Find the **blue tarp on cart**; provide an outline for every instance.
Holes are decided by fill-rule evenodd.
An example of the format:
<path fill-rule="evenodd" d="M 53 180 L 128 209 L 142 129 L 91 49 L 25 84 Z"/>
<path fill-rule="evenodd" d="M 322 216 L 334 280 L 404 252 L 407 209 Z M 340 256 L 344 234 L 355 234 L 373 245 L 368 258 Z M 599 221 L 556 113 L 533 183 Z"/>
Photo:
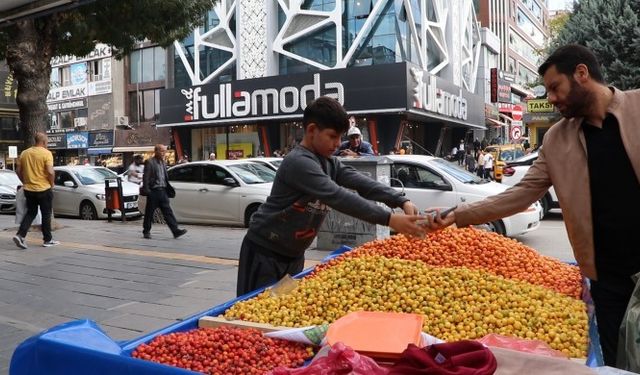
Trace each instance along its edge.
<path fill-rule="evenodd" d="M 28 339 L 19 345 L 12 356 L 9 375 L 85 375 L 89 374 L 120 375 L 165 375 L 196 374 L 196 372 L 130 357 L 132 352 L 140 343 L 147 343 L 159 335 L 190 330 L 197 328 L 199 318 L 206 316 L 216 316 L 222 314 L 236 302 L 252 298 L 262 292 L 263 288 L 217 306 L 174 324 L 133 340 L 117 342 L 113 340 L 92 320 L 78 320 L 56 326 Z M 589 334 L 591 339 L 587 361 L 587 365 L 594 367 L 603 365 L 597 330 L 590 307 L 590 321 Z M 322 260 L 326 262 L 349 250 L 349 247 L 341 247 Z M 308 269 L 294 277 L 299 279 L 310 273 L 312 269 Z"/>

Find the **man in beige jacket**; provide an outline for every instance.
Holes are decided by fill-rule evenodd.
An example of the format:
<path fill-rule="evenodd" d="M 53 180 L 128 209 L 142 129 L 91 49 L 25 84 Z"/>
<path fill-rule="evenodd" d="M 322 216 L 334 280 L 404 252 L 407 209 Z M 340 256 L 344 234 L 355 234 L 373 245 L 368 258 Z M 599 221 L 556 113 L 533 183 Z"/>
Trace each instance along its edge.
<path fill-rule="evenodd" d="M 518 184 L 500 194 L 470 205 L 462 205 L 447 217 L 431 223 L 434 230 L 456 223 L 460 227 L 492 221 L 520 212 L 544 195 L 552 184 L 557 194 L 574 254 L 582 273 L 591 280 L 591 293 L 595 304 L 600 340 L 606 365 L 615 365 L 618 339 L 618 331 L 634 286 L 630 276 L 640 271 L 640 246 L 632 234 L 639 229 L 640 201 L 640 90 L 624 91 L 605 85 L 596 56 L 588 49 L 578 45 L 569 45 L 558 48 L 540 67 L 539 71 L 547 90 L 549 102 L 555 105 L 564 117 L 547 131 L 537 160 Z"/>

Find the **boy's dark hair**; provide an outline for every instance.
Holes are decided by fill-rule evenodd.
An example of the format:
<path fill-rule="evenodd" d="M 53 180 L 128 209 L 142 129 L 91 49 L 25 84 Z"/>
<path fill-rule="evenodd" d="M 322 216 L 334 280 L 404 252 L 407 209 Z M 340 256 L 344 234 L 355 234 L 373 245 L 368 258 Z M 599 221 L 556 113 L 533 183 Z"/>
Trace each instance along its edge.
<path fill-rule="evenodd" d="M 574 73 L 577 65 L 584 64 L 588 69 L 591 78 L 600 83 L 605 83 L 603 77 L 599 63 L 595 55 L 591 50 L 584 46 L 576 44 L 568 44 L 557 49 L 551 54 L 539 68 L 538 72 L 540 76 L 544 76 L 546 72 L 551 66 L 555 65 L 558 72 L 570 76 Z"/>
<path fill-rule="evenodd" d="M 321 131 L 328 128 L 335 130 L 337 133 L 342 134 L 348 130 L 349 124 L 348 116 L 342 105 L 336 100 L 326 96 L 322 96 L 310 102 L 304 111 L 303 120 L 303 125 L 306 130 L 309 123 L 315 123 Z"/>

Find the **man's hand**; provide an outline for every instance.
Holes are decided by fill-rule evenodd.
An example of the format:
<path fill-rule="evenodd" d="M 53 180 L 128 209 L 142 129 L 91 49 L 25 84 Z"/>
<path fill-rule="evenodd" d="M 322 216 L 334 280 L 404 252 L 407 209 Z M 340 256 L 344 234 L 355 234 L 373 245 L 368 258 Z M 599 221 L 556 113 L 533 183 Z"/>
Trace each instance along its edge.
<path fill-rule="evenodd" d="M 428 209 L 427 212 L 431 212 L 431 211 L 435 212 L 435 215 L 427 215 L 427 226 L 430 231 L 434 231 L 443 229 L 455 223 L 455 210 L 449 213 L 446 217 L 442 218 L 440 216 L 440 209 Z"/>
<path fill-rule="evenodd" d="M 402 206 L 402 208 L 405 214 L 408 215 L 418 215 L 419 213 L 419 209 L 410 201 L 406 201 Z"/>
<path fill-rule="evenodd" d="M 353 151 L 349 149 L 345 149 L 340 152 L 340 156 L 359 156 L 359 154 L 358 153 Z"/>
<path fill-rule="evenodd" d="M 426 232 L 424 228 L 416 223 L 417 220 L 425 220 L 425 217 L 421 216 L 415 215 L 398 214 L 392 213 L 389 222 L 389 227 L 395 231 L 400 233 L 421 238 L 424 237 Z"/>

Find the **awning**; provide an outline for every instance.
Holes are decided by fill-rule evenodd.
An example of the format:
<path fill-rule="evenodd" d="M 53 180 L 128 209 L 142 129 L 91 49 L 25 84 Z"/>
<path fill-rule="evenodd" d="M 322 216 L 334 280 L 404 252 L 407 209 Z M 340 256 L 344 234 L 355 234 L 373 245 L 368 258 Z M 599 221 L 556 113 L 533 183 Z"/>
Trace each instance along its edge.
<path fill-rule="evenodd" d="M 508 127 L 509 126 L 507 123 L 499 121 L 499 120 L 492 119 L 490 118 L 486 118 L 486 121 L 490 122 L 493 126 L 501 127 L 502 126 Z"/>
<path fill-rule="evenodd" d="M 112 152 L 114 153 L 131 152 L 143 152 L 154 151 L 154 146 L 133 146 L 129 147 L 114 147 Z"/>
<path fill-rule="evenodd" d="M 90 155 L 110 154 L 112 153 L 112 148 L 110 147 L 106 148 L 90 148 L 87 150 L 87 154 Z"/>

